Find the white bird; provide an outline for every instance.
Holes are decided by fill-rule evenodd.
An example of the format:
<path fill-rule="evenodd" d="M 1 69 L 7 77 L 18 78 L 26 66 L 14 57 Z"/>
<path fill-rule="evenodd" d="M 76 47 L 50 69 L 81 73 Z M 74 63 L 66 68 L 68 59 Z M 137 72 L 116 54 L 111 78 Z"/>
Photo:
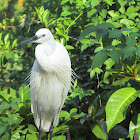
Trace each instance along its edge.
<path fill-rule="evenodd" d="M 35 123 L 37 127 L 39 130 L 39 139 L 41 139 L 41 136 L 42 130 L 50 133 L 50 140 L 52 139 L 52 137 L 53 125 L 57 125 L 59 121 L 59 115 L 65 100 L 70 87 L 71 81 L 72 70 L 71 69 L 71 63 L 69 55 L 67 51 L 63 45 L 55 40 L 49 29 L 43 28 L 44 29 L 39 29 L 34 36 L 18 44 L 18 46 L 21 45 L 28 43 L 40 43 L 36 46 L 35 51 L 35 58 L 36 58 L 33 65 L 30 78 L 30 88 L 31 106 L 31 110 L 33 114 Z"/>

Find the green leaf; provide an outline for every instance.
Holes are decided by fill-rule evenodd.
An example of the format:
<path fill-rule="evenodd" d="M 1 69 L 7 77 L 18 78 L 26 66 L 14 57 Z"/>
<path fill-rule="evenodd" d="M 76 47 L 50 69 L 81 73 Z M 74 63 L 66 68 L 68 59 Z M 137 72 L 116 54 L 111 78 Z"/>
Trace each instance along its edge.
<path fill-rule="evenodd" d="M 125 13 L 125 8 L 126 7 L 122 6 L 121 7 L 119 10 L 121 13 Z"/>
<path fill-rule="evenodd" d="M 28 124 L 28 128 L 30 133 L 36 132 L 37 130 L 35 126 L 31 124 Z"/>
<path fill-rule="evenodd" d="M 49 10 L 47 8 L 43 13 L 42 17 L 43 19 L 43 23 L 47 23 L 49 19 Z"/>
<path fill-rule="evenodd" d="M 93 9 L 87 12 L 87 17 L 89 18 L 97 12 L 97 9 L 93 8 Z"/>
<path fill-rule="evenodd" d="M 111 6 L 112 6 L 113 2 L 114 4 L 113 0 L 104 0 L 105 2 Z"/>
<path fill-rule="evenodd" d="M 26 136 L 26 140 L 38 140 L 38 138 L 36 134 L 34 133 L 30 134 L 27 134 Z"/>
<path fill-rule="evenodd" d="M 41 22 L 43 23 L 43 20 L 42 15 L 44 11 L 44 6 L 40 6 L 42 7 L 39 9 L 38 9 L 35 7 L 36 12 Z"/>
<path fill-rule="evenodd" d="M 65 16 L 63 17 L 71 15 L 71 12 L 67 11 L 63 11 L 61 14 L 61 16 Z"/>
<path fill-rule="evenodd" d="M 17 39 L 15 39 L 12 44 L 12 47 L 10 48 L 14 48 L 17 44 Z"/>
<path fill-rule="evenodd" d="M 93 78 L 95 74 L 95 70 L 92 70 L 90 73 L 90 78 Z"/>
<path fill-rule="evenodd" d="M 124 0 L 118 0 L 118 4 L 119 2 L 120 6 L 124 6 L 127 2 L 127 0 L 123 1 Z"/>
<path fill-rule="evenodd" d="M 51 139 L 53 140 L 66 140 L 66 136 L 62 135 L 63 136 L 56 136 Z"/>
<path fill-rule="evenodd" d="M 118 38 L 122 36 L 122 31 L 119 30 L 119 29 L 115 29 L 109 32 L 109 38 Z"/>
<path fill-rule="evenodd" d="M 64 118 L 66 120 L 70 118 L 70 115 L 67 111 L 61 110 L 60 114 L 60 118 Z"/>
<path fill-rule="evenodd" d="M 104 35 L 102 39 L 104 49 L 105 49 L 109 46 L 111 46 L 113 48 L 112 44 L 113 38 L 109 38 L 109 33 L 108 33 Z"/>
<path fill-rule="evenodd" d="M 97 29 L 96 36 L 96 37 L 98 40 L 102 37 L 106 35 L 109 31 L 108 29 L 110 28 L 114 28 L 116 27 L 112 24 L 107 22 L 103 22 L 103 23 L 96 26 L 96 31 Z"/>
<path fill-rule="evenodd" d="M 108 133 L 112 127 L 113 128 L 116 124 L 117 124 L 124 120 L 126 117 L 126 111 L 128 107 L 137 97 L 138 96 L 136 92 L 136 89 L 135 89 L 131 87 L 125 87 L 127 88 L 123 88 L 116 91 L 112 94 L 107 103 L 106 108 L 106 119 L 107 127 Z"/>
<path fill-rule="evenodd" d="M 109 138 L 115 139 L 126 138 L 127 137 L 129 133 L 128 134 L 127 128 L 126 130 L 123 126 L 119 125 L 117 125 L 111 129 L 109 134 Z"/>
<path fill-rule="evenodd" d="M 101 119 L 98 123 L 92 126 L 91 127 L 92 131 L 96 137 L 100 138 L 98 139 L 106 140 L 107 138 L 106 125 L 104 121 L 102 120 Z"/>
<path fill-rule="evenodd" d="M 87 44 L 83 44 L 81 47 L 81 52 L 88 48 L 89 46 Z"/>
<path fill-rule="evenodd" d="M 110 58 L 109 58 L 103 63 L 107 66 L 106 67 L 107 70 L 111 69 L 111 67 L 116 63 Z"/>
<path fill-rule="evenodd" d="M 10 34 L 9 33 L 5 36 L 4 40 L 5 44 L 10 40 Z"/>
<path fill-rule="evenodd" d="M 82 39 L 87 35 L 92 32 L 97 31 L 96 36 L 97 34 L 98 39 L 97 37 L 98 40 L 106 34 L 108 33 L 108 28 L 114 28 L 115 26 L 113 24 L 106 22 L 103 23 L 96 26 L 93 25 L 89 26 L 83 30 L 83 31 L 80 35 L 77 41 L 81 40 Z"/>
<path fill-rule="evenodd" d="M 10 87 L 10 91 L 11 97 L 16 97 L 16 90 L 15 90 L 11 88 Z"/>
<path fill-rule="evenodd" d="M 104 22 L 98 25 L 97 26 L 98 29 L 103 28 L 107 29 L 110 28 L 114 28 L 116 27 L 112 24 L 108 22 Z"/>
<path fill-rule="evenodd" d="M 118 11 L 116 12 L 113 11 L 115 10 L 110 10 L 108 13 L 113 17 L 121 16 L 120 15 Z"/>
<path fill-rule="evenodd" d="M 125 47 L 122 51 L 124 57 L 123 58 L 124 60 L 129 57 L 133 55 L 136 51 L 136 48 L 132 46 L 133 47 Z"/>
<path fill-rule="evenodd" d="M 30 87 L 26 85 L 22 85 L 19 89 L 18 93 L 20 101 L 19 108 L 20 108 L 25 104 L 23 103 L 27 101 L 30 100 L 29 88 Z"/>
<path fill-rule="evenodd" d="M 8 117 L 0 117 L 0 135 L 4 133 L 5 132 L 6 132 L 8 124 Z"/>
<path fill-rule="evenodd" d="M 54 126 L 53 133 L 54 134 L 57 135 L 55 134 L 65 133 L 69 130 L 69 126 L 67 125 L 63 125 L 65 124 L 62 125 L 55 127 Z"/>
<path fill-rule="evenodd" d="M 97 47 L 94 51 L 94 53 L 96 53 L 103 50 L 103 47 Z"/>
<path fill-rule="evenodd" d="M 65 34 L 63 30 L 59 28 L 55 28 L 58 33 L 63 36 L 68 40 L 69 40 L 69 36 L 66 34 Z"/>
<path fill-rule="evenodd" d="M 130 6 L 127 8 L 127 12 L 125 13 L 128 17 L 135 12 L 139 11 L 139 7 L 137 6 L 138 7 Z"/>
<path fill-rule="evenodd" d="M 9 133 L 6 133 L 6 134 L 2 136 L 1 140 L 9 140 L 10 136 L 9 138 Z"/>
<path fill-rule="evenodd" d="M 77 108 L 72 108 L 70 111 L 70 116 L 72 117 L 76 115 L 77 115 Z"/>
<path fill-rule="evenodd" d="M 55 27 L 57 28 L 55 28 L 58 33 L 62 35 L 64 34 L 64 31 L 59 28 Z"/>
<path fill-rule="evenodd" d="M 9 95 L 7 89 L 3 91 L 0 91 L 0 95 L 7 101 L 9 102 L 10 98 L 12 97 L 16 97 L 16 90 L 15 90 L 11 88 L 10 89 L 10 93 Z"/>
<path fill-rule="evenodd" d="M 106 61 L 107 57 L 107 53 L 103 51 L 101 51 L 97 53 L 93 58 L 92 64 L 93 68 L 99 67 L 102 66 L 105 61 Z"/>
<path fill-rule="evenodd" d="M 12 136 L 16 136 L 20 133 L 25 135 L 27 133 L 27 129 L 23 129 L 25 126 L 24 125 L 17 128 L 17 129 L 12 132 Z M 22 140 L 21 137 L 20 135 L 20 140 Z"/>
<path fill-rule="evenodd" d="M 111 73 L 107 71 L 104 73 L 104 75 L 103 82 L 107 84 L 109 84 L 109 77 L 108 79 L 109 75 L 111 75 Z"/>
<path fill-rule="evenodd" d="M 94 69 L 95 72 L 99 74 L 102 72 L 103 72 L 103 70 L 97 67 L 97 68 Z"/>
<path fill-rule="evenodd" d="M 134 19 L 137 15 L 138 17 L 138 13 L 133 13 L 129 15 L 129 19 Z"/>
<path fill-rule="evenodd" d="M 69 0 L 62 0 L 60 4 L 62 5 L 66 4 Z"/>
<path fill-rule="evenodd" d="M 80 35 L 77 41 L 78 41 L 82 39 L 87 35 L 92 32 L 97 30 L 96 26 L 95 26 L 92 25 L 88 27 L 84 29 L 84 30 Z"/>
<path fill-rule="evenodd" d="M 91 3 L 92 8 L 93 8 L 98 5 L 101 1 L 99 0 L 92 0 Z"/>
<path fill-rule="evenodd" d="M 112 85 L 114 86 L 123 85 L 129 80 L 132 78 L 129 77 L 125 77 L 127 78 L 118 79 L 120 80 L 113 81 Z"/>
<path fill-rule="evenodd" d="M 134 22 L 131 20 L 125 19 L 121 19 L 120 22 L 121 23 L 125 24 L 127 28 L 131 28 L 131 25 L 134 25 Z"/>
<path fill-rule="evenodd" d="M 18 99 L 13 97 L 11 100 L 11 108 L 17 111 L 19 110 L 18 105 Z"/>
<path fill-rule="evenodd" d="M 96 37 L 99 41 L 100 39 L 100 38 L 104 36 L 104 35 L 108 33 L 109 30 L 104 28 L 100 28 L 102 29 L 97 30 L 96 35 Z"/>
<path fill-rule="evenodd" d="M 111 50 L 110 53 L 112 60 L 113 60 L 117 63 L 119 63 L 120 58 L 120 54 L 121 54 L 120 50 Z"/>
<path fill-rule="evenodd" d="M 130 139 L 133 140 L 133 138 L 135 130 L 136 128 L 136 132 L 139 138 L 140 136 L 140 113 L 138 114 L 133 116 L 132 120 L 130 122 L 129 127 L 129 131 Z"/>
<path fill-rule="evenodd" d="M 0 111 L 6 110 L 6 109 L 10 108 L 10 104 L 6 102 L 4 102 L 0 104 Z"/>
<path fill-rule="evenodd" d="M 104 115 L 105 111 L 105 107 L 103 106 L 99 109 L 98 110 L 95 115 L 96 118 L 98 118 L 103 115 Z"/>
<path fill-rule="evenodd" d="M 122 26 L 122 31 L 131 31 L 132 29 L 131 28 L 123 27 Z"/>
<path fill-rule="evenodd" d="M 136 45 L 137 42 L 135 38 L 136 38 L 136 36 L 134 37 L 126 37 L 126 42 L 128 47 L 134 47 L 132 46 Z M 130 33 L 130 35 L 131 35 L 131 34 Z"/>
<path fill-rule="evenodd" d="M 10 51 L 6 53 L 6 58 L 7 60 L 11 58 L 13 61 L 14 59 L 14 52 Z"/>
<path fill-rule="evenodd" d="M 66 45 L 65 48 L 69 50 L 74 49 L 74 47 L 70 45 Z"/>
<path fill-rule="evenodd" d="M 12 133 L 11 140 L 15 140 L 20 139 L 20 133 L 18 132 L 14 133 Z"/>

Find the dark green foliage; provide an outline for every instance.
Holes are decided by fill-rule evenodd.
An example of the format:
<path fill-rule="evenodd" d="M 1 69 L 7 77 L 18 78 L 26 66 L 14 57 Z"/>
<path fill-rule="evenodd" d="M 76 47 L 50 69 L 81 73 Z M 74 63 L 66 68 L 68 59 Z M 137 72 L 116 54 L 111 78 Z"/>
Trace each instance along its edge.
<path fill-rule="evenodd" d="M 139 100 L 140 94 L 139 90 L 140 86 L 140 63 L 139 59 L 140 55 L 140 27 L 139 0 L 86 0 L 43 0 L 25 1 L 18 12 L 17 7 L 17 1 L 15 0 L 10 1 L 6 0 L 0 0 L 0 7 L 1 14 L 0 19 L 0 71 L 1 69 L 0 79 L 0 139 L 5 140 L 25 140 L 38 140 L 38 131 L 35 126 L 30 108 L 30 99 L 28 83 L 28 78 L 25 80 L 33 64 L 34 58 L 34 53 L 35 45 L 28 44 L 27 46 L 22 46 L 16 47 L 16 44 L 32 36 L 38 29 L 46 27 L 51 30 L 56 40 L 62 43 L 68 49 L 72 64 L 73 69 L 79 77 L 76 77 L 75 82 L 66 100 L 60 115 L 60 122 L 58 126 L 54 128 L 53 139 L 56 140 L 65 140 L 69 134 L 72 140 L 80 140 L 113 139 L 128 138 L 133 139 L 134 133 L 137 134 L 137 138 L 140 139 L 140 126 L 139 128 L 140 119 Z M 46 134 L 43 132 L 42 139 L 46 140 Z"/>

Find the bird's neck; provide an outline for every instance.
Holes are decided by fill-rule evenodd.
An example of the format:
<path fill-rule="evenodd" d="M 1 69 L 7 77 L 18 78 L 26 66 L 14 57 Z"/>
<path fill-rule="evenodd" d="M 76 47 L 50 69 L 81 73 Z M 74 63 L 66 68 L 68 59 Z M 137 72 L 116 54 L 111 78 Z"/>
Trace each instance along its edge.
<path fill-rule="evenodd" d="M 42 50 L 44 51 L 45 55 L 49 56 L 53 54 L 56 48 L 56 44 L 55 40 L 50 40 L 46 42 L 47 43 L 42 44 L 42 48 L 43 46 Z"/>
<path fill-rule="evenodd" d="M 50 66 L 51 68 L 52 60 L 54 57 L 54 53 L 56 50 L 56 42 L 55 40 L 53 41 L 49 41 L 48 43 L 48 41 L 45 43 L 37 45 L 35 51 L 35 56 L 38 63 L 41 69 L 43 69 L 45 72 Z"/>

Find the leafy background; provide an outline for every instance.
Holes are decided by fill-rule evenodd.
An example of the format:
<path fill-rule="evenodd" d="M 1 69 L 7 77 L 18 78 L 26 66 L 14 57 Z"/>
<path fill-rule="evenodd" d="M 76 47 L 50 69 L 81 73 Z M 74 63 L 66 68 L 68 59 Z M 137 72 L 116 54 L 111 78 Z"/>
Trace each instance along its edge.
<path fill-rule="evenodd" d="M 37 30 L 45 27 L 51 30 L 56 40 L 60 42 L 68 49 L 72 64 L 72 67 L 78 76 L 75 80 L 61 112 L 60 117 L 60 122 L 58 126 L 54 128 L 53 136 L 53 140 L 94 140 L 98 139 L 109 140 L 119 139 L 121 140 L 128 139 L 135 140 L 140 139 L 140 98 L 139 84 L 140 80 L 140 66 L 139 62 L 140 52 L 140 12 L 140 0 L 52 0 L 36 0 L 32 1 L 26 0 L 0 0 L 0 7 L 0 68 L 1 72 L 0 77 L 0 140 L 25 140 L 38 139 L 38 131 L 34 123 L 32 114 L 30 108 L 30 100 L 28 80 L 25 80 L 32 66 L 34 59 L 34 53 L 35 45 L 29 44 L 25 46 L 15 46 L 20 42 L 34 35 Z M 41 139 L 46 139 L 46 135 L 44 132 Z"/>

